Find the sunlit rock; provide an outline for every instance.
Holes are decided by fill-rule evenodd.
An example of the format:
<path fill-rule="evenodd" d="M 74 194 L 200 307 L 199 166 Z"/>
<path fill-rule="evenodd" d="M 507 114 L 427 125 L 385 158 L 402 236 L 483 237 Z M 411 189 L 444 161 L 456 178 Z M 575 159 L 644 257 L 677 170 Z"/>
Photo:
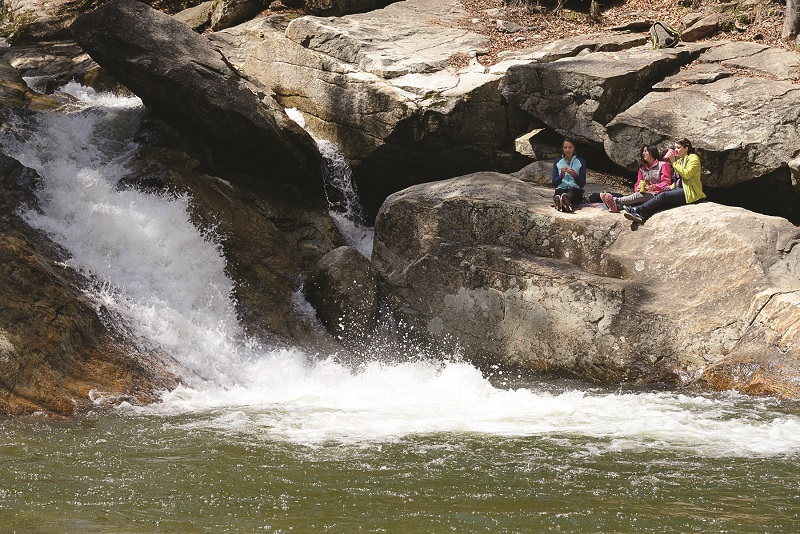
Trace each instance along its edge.
<path fill-rule="evenodd" d="M 627 381 L 694 383 L 707 366 L 752 351 L 752 339 L 761 339 L 764 352 L 776 346 L 789 360 L 800 356 L 800 331 L 769 326 L 777 321 L 788 325 L 800 322 L 800 307 L 791 303 L 799 292 L 800 230 L 785 220 L 708 202 L 660 212 L 640 227 L 598 208 L 585 207 L 572 214 L 556 212 L 551 205 L 552 189 L 537 187 L 500 174 L 480 173 L 442 182 L 411 187 L 388 198 L 377 218 L 373 260 L 393 315 L 430 339 L 450 339 L 449 344 L 480 365 L 505 364 L 610 383 Z"/>

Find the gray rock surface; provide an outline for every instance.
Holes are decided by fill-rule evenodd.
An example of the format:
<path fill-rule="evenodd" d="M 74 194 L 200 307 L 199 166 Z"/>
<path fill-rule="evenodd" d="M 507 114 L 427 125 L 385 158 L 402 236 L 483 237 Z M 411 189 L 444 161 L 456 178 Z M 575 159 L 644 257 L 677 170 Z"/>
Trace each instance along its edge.
<path fill-rule="evenodd" d="M 659 381 L 694 384 L 707 366 L 752 350 L 752 339 L 764 339 L 763 349 L 778 342 L 789 366 L 800 354 L 800 328 L 780 326 L 800 324 L 799 230 L 785 220 L 706 202 L 660 213 L 634 229 L 624 218 L 590 206 L 568 215 L 552 209 L 550 188 L 539 188 L 500 174 L 480 173 L 442 182 L 411 187 L 388 198 L 377 219 L 373 260 L 393 314 L 426 336 L 480 364 L 505 363 L 533 370 L 571 375 L 604 382 Z"/>
<path fill-rule="evenodd" d="M 766 76 L 777 80 L 792 81 L 800 81 L 800 55 L 795 52 L 750 42 L 731 42 L 721 44 L 707 51 L 700 56 L 698 62 L 717 63 L 724 67 L 734 69 L 743 69 L 751 72 L 758 76 Z"/>
<path fill-rule="evenodd" d="M 603 144 L 606 138 L 606 125 L 619 114 L 646 96 L 655 84 L 699 55 L 700 49 L 686 47 L 656 50 L 644 47 L 619 52 L 601 52 L 565 58 L 550 62 L 511 66 L 502 81 L 501 93 L 513 105 L 527 112 L 562 135 L 570 135 L 586 143 Z"/>
<path fill-rule="evenodd" d="M 674 75 L 667 77 L 653 86 L 654 91 L 663 91 L 676 90 L 687 85 L 711 83 L 720 79 L 734 75 L 731 71 L 717 64 L 712 64 L 702 63 L 688 69 L 682 70 Z"/>
<path fill-rule="evenodd" d="M 176 20 L 187 25 L 193 30 L 201 33 L 210 25 L 213 2 L 208 0 L 200 4 L 183 10 L 173 15 Z"/>
<path fill-rule="evenodd" d="M 272 0 L 213 0 L 211 5 L 210 24 L 212 30 L 219 30 L 236 25 L 249 20 L 268 7 Z"/>
<path fill-rule="evenodd" d="M 369 260 L 354 248 L 343 245 L 333 250 L 321 258 L 317 265 L 304 283 L 304 294 L 311 305 L 315 308 L 317 315 L 330 333 L 346 345 L 358 350 L 375 337 L 380 304 L 377 288 L 377 275 Z"/>

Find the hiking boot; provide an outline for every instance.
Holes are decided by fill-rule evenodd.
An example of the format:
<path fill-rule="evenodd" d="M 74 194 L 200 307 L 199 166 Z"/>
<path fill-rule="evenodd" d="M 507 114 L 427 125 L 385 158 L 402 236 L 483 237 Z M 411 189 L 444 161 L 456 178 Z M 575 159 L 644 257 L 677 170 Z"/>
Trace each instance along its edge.
<path fill-rule="evenodd" d="M 561 197 L 561 204 L 564 212 L 573 212 L 573 207 L 571 203 L 567 194 L 562 194 Z"/>
<path fill-rule="evenodd" d="M 625 207 L 624 217 L 629 220 L 633 221 L 640 224 L 644 224 L 644 218 L 633 208 Z"/>
<path fill-rule="evenodd" d="M 612 213 L 619 213 L 619 208 L 616 203 L 615 198 L 609 193 L 601 193 L 601 198 L 603 202 L 608 209 Z"/>
<path fill-rule="evenodd" d="M 559 195 L 555 195 L 553 199 L 555 209 L 558 211 L 562 211 L 562 207 L 561 196 Z"/>

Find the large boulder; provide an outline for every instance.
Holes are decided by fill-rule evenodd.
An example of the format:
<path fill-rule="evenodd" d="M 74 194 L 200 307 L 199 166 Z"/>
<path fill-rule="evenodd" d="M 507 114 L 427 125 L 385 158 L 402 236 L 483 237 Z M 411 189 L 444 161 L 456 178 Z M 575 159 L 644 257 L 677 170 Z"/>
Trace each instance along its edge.
<path fill-rule="evenodd" d="M 283 108 L 269 95 L 257 95 L 245 80 L 241 79 L 207 39 L 171 17 L 135 0 L 113 0 L 90 13 L 80 16 L 71 27 L 77 41 L 99 65 L 141 98 L 145 104 L 182 127 L 199 133 L 212 143 L 217 159 L 232 167 L 251 172 L 259 172 L 263 177 L 262 188 L 267 189 L 276 183 L 300 189 L 322 203 L 323 195 L 321 175 L 322 161 L 315 142 L 308 134 L 286 115 Z"/>
<path fill-rule="evenodd" d="M 304 293 L 308 301 L 316 309 L 316 314 L 329 332 L 348 346 L 358 350 L 375 337 L 379 310 L 379 300 L 377 288 L 377 275 L 369 260 L 353 247 L 341 246 L 324 255 L 304 283 Z"/>
<path fill-rule="evenodd" d="M 795 326 L 800 319 L 797 297 L 800 291 L 800 230 L 785 220 L 707 202 L 658 213 L 643 226 L 633 227 L 622 217 L 588 207 L 566 215 L 551 208 L 551 189 L 533 186 L 497 173 L 480 173 L 455 179 L 412 187 L 388 198 L 377 218 L 373 261 L 393 315 L 426 340 L 457 351 L 481 366 L 504 364 L 610 383 L 625 381 L 695 383 L 705 368 L 729 358 L 752 356 L 754 346 L 766 351 L 778 346 L 786 363 L 773 365 L 791 370 L 800 354 L 800 332 Z"/>

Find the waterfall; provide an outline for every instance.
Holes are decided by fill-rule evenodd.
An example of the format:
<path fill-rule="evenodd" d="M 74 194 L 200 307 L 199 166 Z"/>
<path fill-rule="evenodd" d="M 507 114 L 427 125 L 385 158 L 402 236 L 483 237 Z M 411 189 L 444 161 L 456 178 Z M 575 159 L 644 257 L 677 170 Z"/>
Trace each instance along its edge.
<path fill-rule="evenodd" d="M 335 144 L 329 141 L 316 138 L 309 132 L 315 140 L 326 165 L 323 175 L 330 214 L 347 244 L 355 248 L 365 256 L 369 258 L 372 251 L 374 230 L 366 226 L 364 222 L 363 212 L 353 179 L 350 166 Z M 297 108 L 289 108 L 285 110 L 289 116 L 302 127 L 306 128 L 305 120 Z"/>
<path fill-rule="evenodd" d="M 225 261 L 213 235 L 203 235 L 188 221 L 188 197 L 169 198 L 116 187 L 125 172 L 121 162 L 131 146 L 130 139 L 145 111 L 138 98 L 121 98 L 92 91 L 72 82 L 62 90 L 77 97 L 82 106 L 67 113 L 39 113 L 30 125 L 18 125 L 16 140 L 7 143 L 10 155 L 39 173 L 43 182 L 38 197 L 40 210 L 30 210 L 22 215 L 31 226 L 46 233 L 72 255 L 66 265 L 90 277 L 95 283 L 94 299 L 122 317 L 139 338 L 163 348 L 197 376 L 220 383 L 238 381 L 236 362 L 241 359 L 242 334 L 231 299 L 233 284 L 224 273 Z"/>
<path fill-rule="evenodd" d="M 730 455 L 777 454 L 800 450 L 800 418 L 774 409 L 777 400 L 744 398 L 733 394 L 694 396 L 668 392 L 629 392 L 595 389 L 556 382 L 528 382 L 513 376 L 491 382 L 473 366 L 444 356 L 391 364 L 366 360 L 357 368 L 340 364 L 334 356 L 315 358 L 293 349 L 271 350 L 248 340 L 238 324 L 231 296 L 234 283 L 225 275 L 225 261 L 216 235 L 198 231 L 189 221 L 187 197 L 160 196 L 117 187 L 125 172 L 123 162 L 143 110 L 139 100 L 103 95 L 70 83 L 64 90 L 76 96 L 84 106 L 69 112 L 39 114 L 33 122 L 13 124 L 14 133 L 1 140 L 6 152 L 40 173 L 43 183 L 38 195 L 41 210 L 23 214 L 30 225 L 47 233 L 70 253 L 67 265 L 95 280 L 94 299 L 115 311 L 138 337 L 167 351 L 186 369 L 185 385 L 164 394 L 161 401 L 147 406 L 118 405 L 121 414 L 158 416 L 193 415 L 172 424 L 313 445 L 333 440 L 345 443 L 392 440 L 419 433 L 482 433 L 501 436 L 542 436 L 557 440 L 596 439 L 599 453 L 630 449 L 677 449 L 711 456 Z M 357 227 L 354 205 L 347 201 L 336 209 Z"/>

